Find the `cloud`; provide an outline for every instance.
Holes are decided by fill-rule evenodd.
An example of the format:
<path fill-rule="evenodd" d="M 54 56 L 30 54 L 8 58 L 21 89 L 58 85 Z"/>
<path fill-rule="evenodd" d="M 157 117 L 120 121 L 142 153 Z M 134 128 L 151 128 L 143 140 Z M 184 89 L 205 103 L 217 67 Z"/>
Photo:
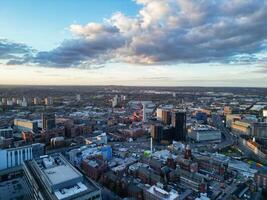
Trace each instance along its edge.
<path fill-rule="evenodd" d="M 254 73 L 267 74 L 267 61 L 266 63 L 262 63 L 264 64 L 258 67 L 253 71 Z"/>
<path fill-rule="evenodd" d="M 24 44 L 20 43 L 16 43 L 8 40 L 6 39 L 0 39 L 0 60 L 7 60 L 7 62 L 12 62 L 16 60 L 18 62 L 24 62 L 26 58 L 26 57 L 30 56 L 31 53 L 32 55 L 33 50 L 28 46 Z"/>
<path fill-rule="evenodd" d="M 25 62 L 31 63 L 44 66 L 67 67 L 81 66 L 85 67 L 97 65 L 101 66 L 108 62 L 118 62 L 144 64 L 155 64 L 198 63 L 207 63 L 211 62 L 220 63 L 237 63 L 248 64 L 258 62 L 258 53 L 266 52 L 267 36 L 267 27 L 266 23 L 267 15 L 267 2 L 264 0 L 223 0 L 219 1 L 211 0 L 203 0 L 199 1 L 189 0 L 136 0 L 136 3 L 142 6 L 138 14 L 134 17 L 130 17 L 120 12 L 114 13 L 110 18 L 103 21 L 103 23 L 89 23 L 85 25 L 74 24 L 70 26 L 70 31 L 74 34 L 73 39 L 64 41 L 56 48 L 50 51 L 39 52 L 34 56 L 30 58 L 26 56 Z M 23 61 L 12 61 L 18 64 Z"/>
<path fill-rule="evenodd" d="M 94 23 L 90 23 L 84 26 L 78 25 L 71 25 L 70 28 L 71 32 L 79 37 L 77 38 L 63 41 L 58 47 L 50 51 L 39 52 L 32 58 L 31 62 L 40 65 L 59 67 L 65 68 L 66 67 L 71 67 L 75 66 L 88 67 L 99 68 L 104 63 L 108 60 L 112 60 L 112 52 L 118 48 L 124 45 L 125 41 L 121 36 L 118 29 L 114 26 L 98 24 Z"/>

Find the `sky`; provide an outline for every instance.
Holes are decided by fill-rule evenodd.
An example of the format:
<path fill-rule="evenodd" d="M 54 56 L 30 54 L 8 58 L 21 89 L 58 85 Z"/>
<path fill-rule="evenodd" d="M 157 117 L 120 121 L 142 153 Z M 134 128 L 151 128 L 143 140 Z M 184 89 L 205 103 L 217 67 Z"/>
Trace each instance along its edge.
<path fill-rule="evenodd" d="M 116 85 L 159 86 L 231 86 L 254 87 L 267 87 L 267 0 L 261 0 L 140 0 L 45 0 L 29 0 L 25 1 L 17 0 L 0 0 L 0 84 L 53 85 Z"/>

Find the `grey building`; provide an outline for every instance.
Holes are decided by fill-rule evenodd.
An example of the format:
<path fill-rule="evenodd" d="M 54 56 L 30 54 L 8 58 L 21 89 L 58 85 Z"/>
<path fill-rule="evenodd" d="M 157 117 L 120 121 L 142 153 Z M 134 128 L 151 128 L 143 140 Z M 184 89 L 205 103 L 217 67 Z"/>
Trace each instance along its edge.
<path fill-rule="evenodd" d="M 55 118 L 55 114 L 53 113 L 42 113 L 42 128 L 48 130 L 52 129 L 56 127 Z"/>
<path fill-rule="evenodd" d="M 31 190 L 28 198 L 38 200 L 36 199 L 57 200 L 101 200 L 101 191 L 92 181 L 85 177 L 76 169 L 60 154 L 54 154 L 47 156 L 43 156 L 37 159 L 26 161 L 23 166 L 27 181 L 28 186 Z"/>

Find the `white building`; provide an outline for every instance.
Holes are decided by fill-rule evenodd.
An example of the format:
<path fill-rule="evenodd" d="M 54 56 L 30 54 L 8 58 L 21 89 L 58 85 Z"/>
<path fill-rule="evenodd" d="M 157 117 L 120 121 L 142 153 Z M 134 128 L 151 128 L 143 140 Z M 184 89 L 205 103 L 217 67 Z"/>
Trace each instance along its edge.
<path fill-rule="evenodd" d="M 93 137 L 87 138 L 85 139 L 85 143 L 86 145 L 90 144 L 103 145 L 107 144 L 107 137 L 106 133 L 100 133 L 102 134 Z"/>
<path fill-rule="evenodd" d="M 9 106 L 13 106 L 13 101 L 11 100 L 7 100 L 7 105 Z"/>
<path fill-rule="evenodd" d="M 22 108 L 23 107 L 27 107 L 28 105 L 27 101 L 25 100 L 24 102 L 24 99 L 21 103 Z"/>
<path fill-rule="evenodd" d="M 214 127 L 206 125 L 202 125 L 198 124 L 190 128 L 188 132 L 188 137 L 196 141 L 197 142 L 213 141 L 214 142 L 221 142 L 221 132 L 217 129 Z"/>
<path fill-rule="evenodd" d="M 179 195 L 176 191 L 172 191 L 168 192 L 154 185 L 152 186 L 146 190 L 144 190 L 144 199 L 147 200 L 177 200 L 179 199 Z"/>
<path fill-rule="evenodd" d="M 34 105 L 39 105 L 41 101 L 40 100 L 38 97 L 36 97 L 32 100 L 34 101 Z"/>
<path fill-rule="evenodd" d="M 78 94 L 76 96 L 76 101 L 80 102 L 79 101 L 81 100 L 81 96 L 82 95 Z"/>
<path fill-rule="evenodd" d="M 118 104 L 118 95 L 114 95 L 116 96 L 112 99 L 112 106 L 113 108 L 117 106 Z"/>

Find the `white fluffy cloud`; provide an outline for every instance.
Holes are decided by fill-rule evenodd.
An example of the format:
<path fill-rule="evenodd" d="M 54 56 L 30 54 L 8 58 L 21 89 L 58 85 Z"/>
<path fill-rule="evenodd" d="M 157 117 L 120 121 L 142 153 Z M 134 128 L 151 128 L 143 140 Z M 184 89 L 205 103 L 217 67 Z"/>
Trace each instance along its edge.
<path fill-rule="evenodd" d="M 70 26 L 70 31 L 75 35 L 75 39 L 64 41 L 59 47 L 47 52 L 39 52 L 29 62 L 50 66 L 65 67 L 95 64 L 115 61 L 128 63 L 151 64 L 195 63 L 218 62 L 231 62 L 231 58 L 241 55 L 255 54 L 266 51 L 267 29 L 267 2 L 264 0 L 222 0 L 218 1 L 214 0 L 136 0 L 136 3 L 143 5 L 139 12 L 135 17 L 130 17 L 120 12 L 116 13 L 102 23 L 89 23 L 85 25 L 74 24 Z M 256 62 L 258 58 L 253 56 L 253 60 L 249 62 Z"/>

